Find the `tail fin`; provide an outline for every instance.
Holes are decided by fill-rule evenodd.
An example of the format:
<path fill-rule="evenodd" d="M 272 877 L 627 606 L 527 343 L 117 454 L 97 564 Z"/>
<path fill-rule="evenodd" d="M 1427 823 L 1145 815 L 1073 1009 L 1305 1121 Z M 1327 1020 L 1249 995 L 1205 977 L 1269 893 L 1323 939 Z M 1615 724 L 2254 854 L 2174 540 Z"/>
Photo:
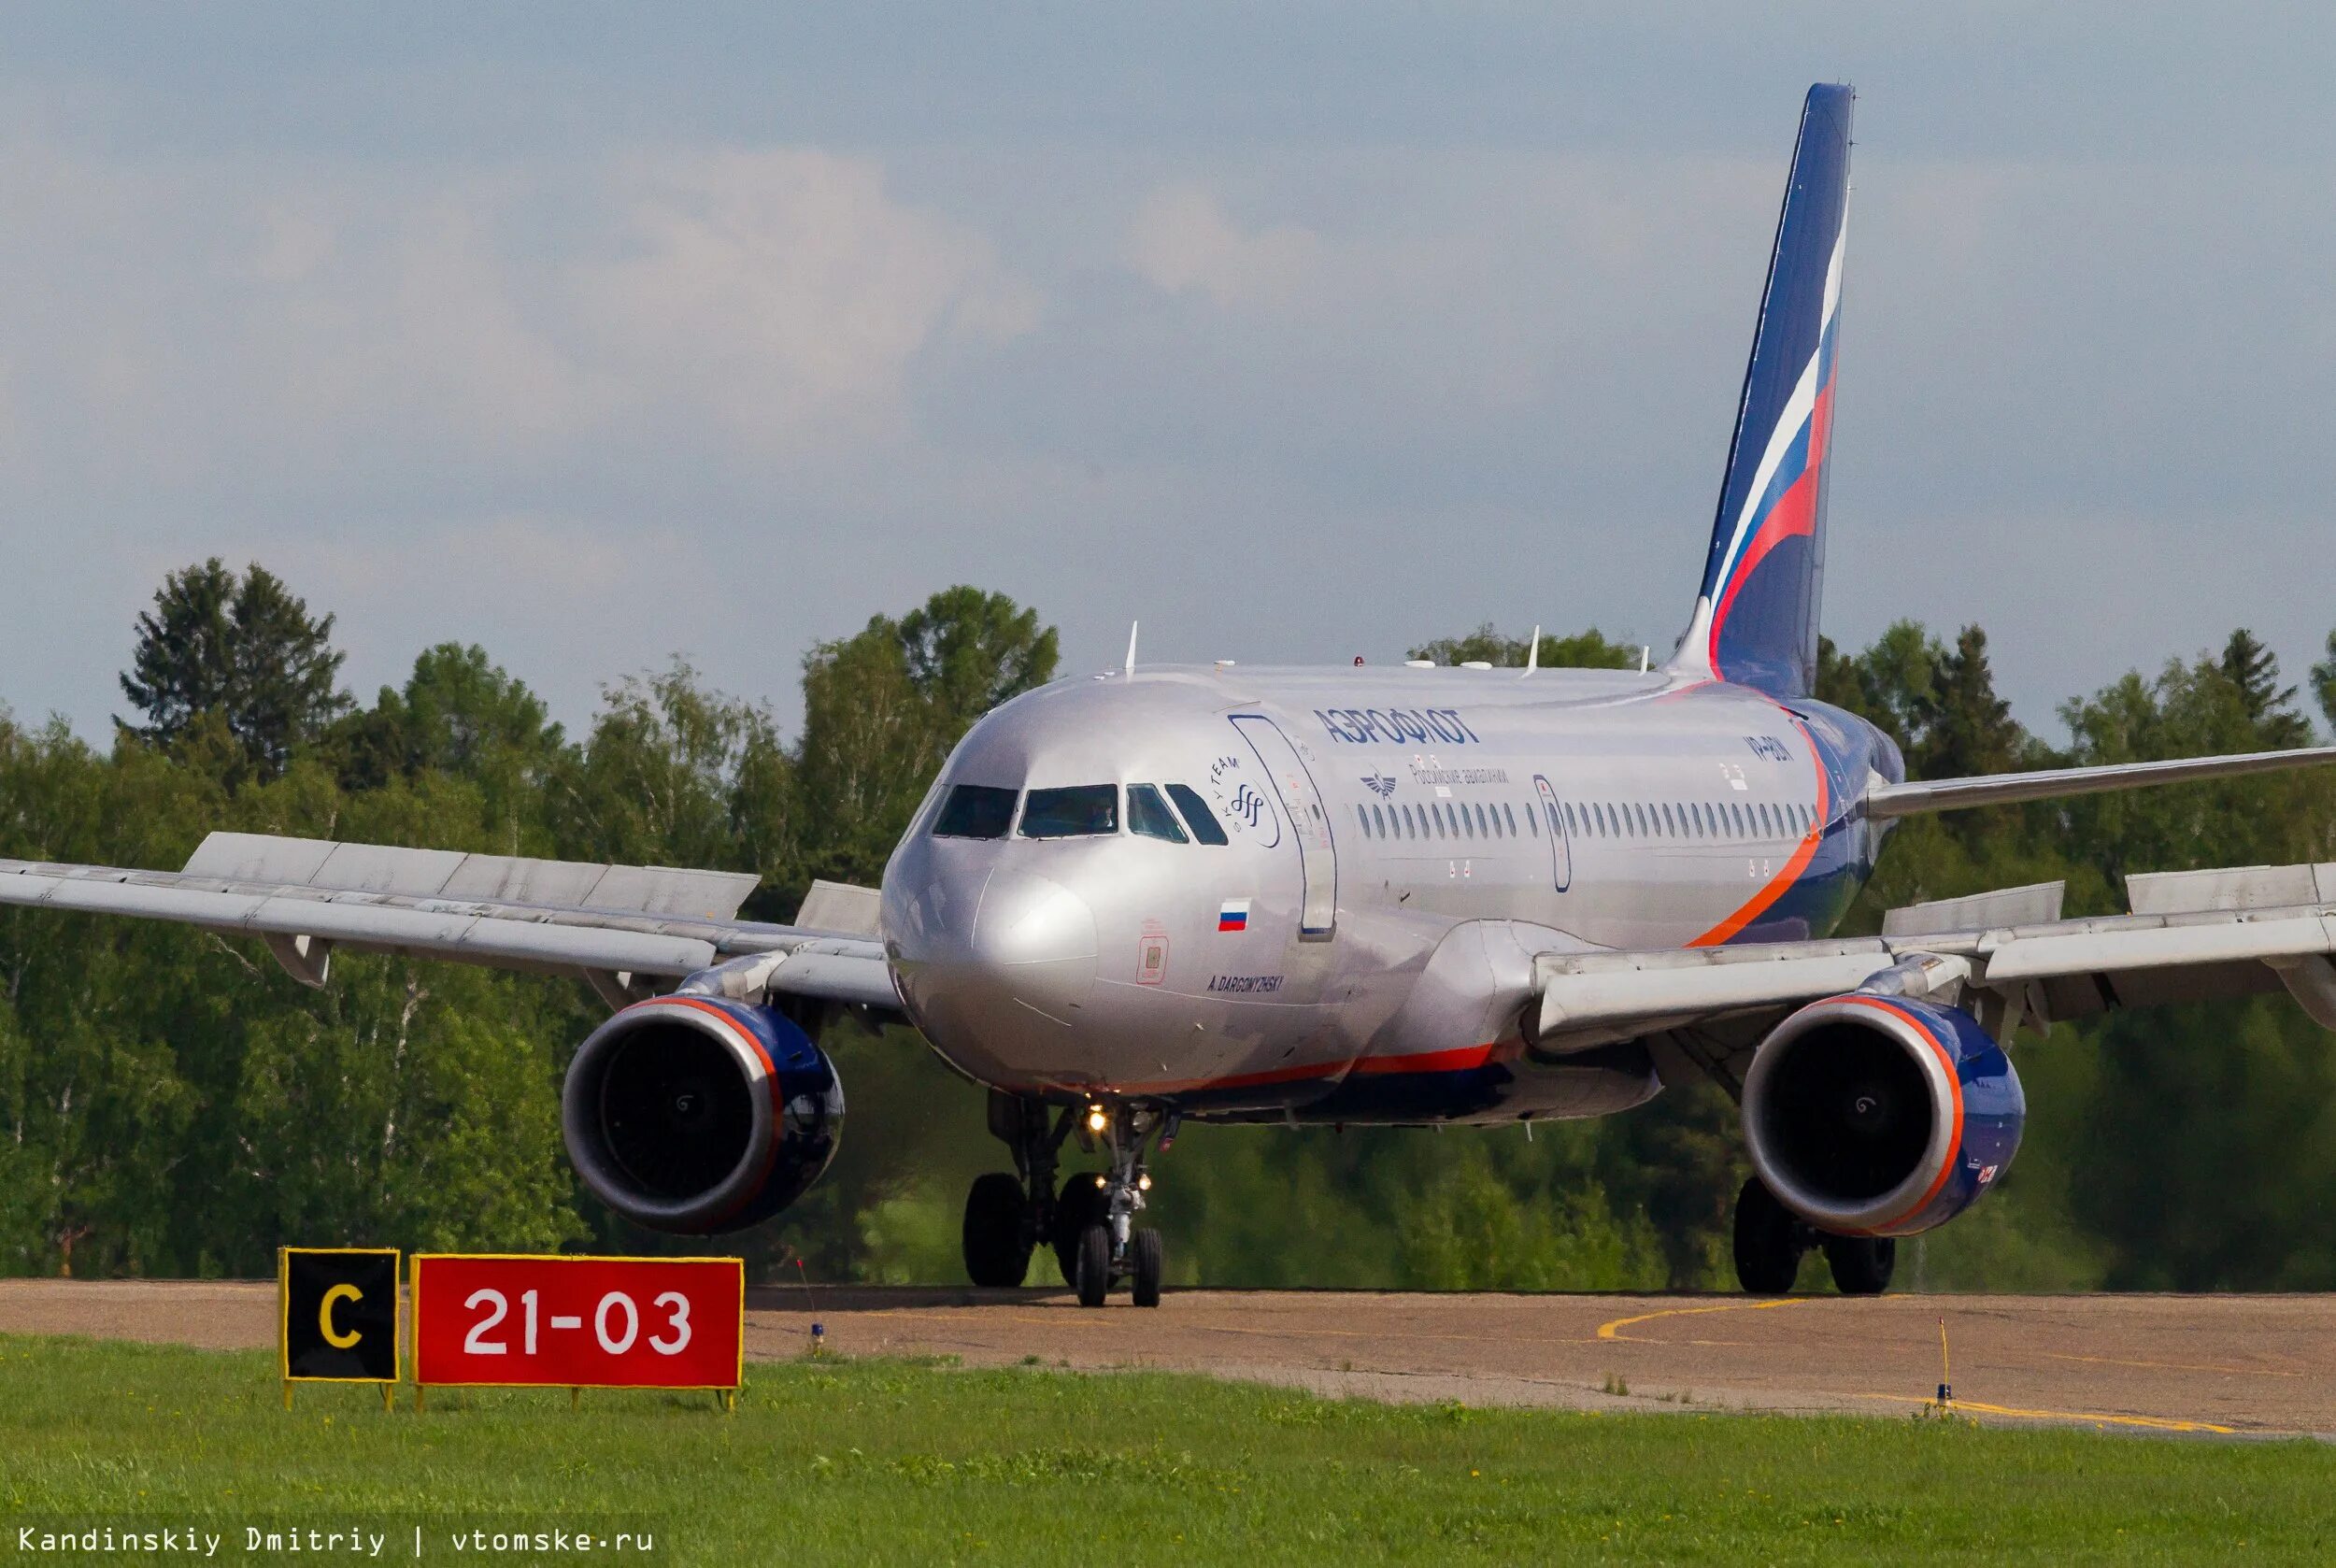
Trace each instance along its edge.
<path fill-rule="evenodd" d="M 1745 684 L 1779 696 L 1807 695 L 1815 682 L 1826 492 L 1844 247 L 1852 89 L 1819 83 L 1805 101 L 1701 591 L 1691 623 L 1669 667 L 1680 673 Z"/>

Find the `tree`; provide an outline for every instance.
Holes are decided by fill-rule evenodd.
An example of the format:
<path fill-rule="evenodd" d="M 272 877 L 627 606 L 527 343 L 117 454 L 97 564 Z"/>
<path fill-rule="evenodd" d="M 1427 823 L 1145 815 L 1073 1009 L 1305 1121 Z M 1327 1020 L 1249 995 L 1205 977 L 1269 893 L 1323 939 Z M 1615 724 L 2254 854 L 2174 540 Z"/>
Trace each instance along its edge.
<path fill-rule="evenodd" d="M 132 667 L 120 677 L 123 692 L 148 718 L 145 725 L 122 727 L 154 746 L 175 750 L 190 740 L 212 742 L 231 783 L 279 775 L 293 750 L 316 739 L 350 704 L 335 683 L 344 656 L 329 646 L 335 617 L 309 618 L 305 603 L 257 563 L 238 578 L 215 557 L 167 576 L 151 610 L 140 613 Z"/>
<path fill-rule="evenodd" d="M 802 819 L 816 837 L 806 844 L 806 868 L 812 875 L 872 884 L 942 763 L 983 713 L 1052 678 L 1059 657 L 1058 634 L 1008 597 L 961 586 L 942 591 L 900 620 L 877 615 L 856 635 L 817 645 L 804 663 L 805 723 L 793 768 L 803 792 Z"/>
<path fill-rule="evenodd" d="M 1503 635 L 1487 621 L 1463 637 L 1437 639 L 1409 650 L 1407 657 L 1450 665 L 1473 662 L 1489 663 L 1497 667 L 1523 666 L 1527 661 L 1529 638 Z M 1644 652 L 1640 647 L 1613 641 L 1594 627 L 1571 636 L 1541 635 L 1538 666 L 1637 669 Z"/>
<path fill-rule="evenodd" d="M 2313 664 L 2312 678 L 2315 694 L 2322 712 L 2332 728 L 2336 728 L 2336 630 L 2331 630 L 2326 640 L 2328 658 Z"/>
<path fill-rule="evenodd" d="M 2296 686 L 2280 687 L 2278 658 L 2247 629 L 2239 627 L 2230 634 L 2219 660 L 2220 672 L 2237 689 L 2243 708 L 2267 749 L 2304 745 L 2309 739 L 2309 722 L 2291 706 L 2298 691 Z"/>

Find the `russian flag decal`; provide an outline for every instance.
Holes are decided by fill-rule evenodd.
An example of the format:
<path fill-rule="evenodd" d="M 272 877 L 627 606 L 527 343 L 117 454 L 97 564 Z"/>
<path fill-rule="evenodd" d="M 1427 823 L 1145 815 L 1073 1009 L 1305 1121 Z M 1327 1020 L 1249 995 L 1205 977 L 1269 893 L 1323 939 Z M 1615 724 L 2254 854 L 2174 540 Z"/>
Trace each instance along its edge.
<path fill-rule="evenodd" d="M 1251 901 L 1247 898 L 1225 900 L 1220 907 L 1218 929 L 1220 933 L 1246 931 Z"/>

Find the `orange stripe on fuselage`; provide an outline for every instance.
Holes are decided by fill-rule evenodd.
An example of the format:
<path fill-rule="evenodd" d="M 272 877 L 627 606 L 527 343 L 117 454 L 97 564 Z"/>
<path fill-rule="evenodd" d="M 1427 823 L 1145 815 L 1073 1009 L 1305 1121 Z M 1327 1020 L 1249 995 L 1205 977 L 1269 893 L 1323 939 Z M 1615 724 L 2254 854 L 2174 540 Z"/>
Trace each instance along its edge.
<path fill-rule="evenodd" d="M 1786 868 L 1750 900 L 1715 926 L 1688 943 L 1688 948 L 1714 945 L 1731 940 L 1775 903 L 1809 865 L 1823 837 L 1830 804 L 1830 792 L 1823 757 L 1805 723 L 1795 717 L 1794 721 L 1810 746 L 1816 766 L 1816 826 L 1804 834 Z"/>

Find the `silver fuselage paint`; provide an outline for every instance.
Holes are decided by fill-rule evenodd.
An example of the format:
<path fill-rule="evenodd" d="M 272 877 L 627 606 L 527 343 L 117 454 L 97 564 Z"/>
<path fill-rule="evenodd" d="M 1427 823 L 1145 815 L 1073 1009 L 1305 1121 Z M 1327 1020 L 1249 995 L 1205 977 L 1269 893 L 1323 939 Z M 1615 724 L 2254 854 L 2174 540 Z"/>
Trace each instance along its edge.
<path fill-rule="evenodd" d="M 957 748 L 886 869 L 881 910 L 886 945 L 909 1014 L 946 1060 L 984 1085 L 1055 1098 L 1143 1099 L 1204 1116 L 1389 1122 L 1598 1114 L 1641 1102 L 1660 1087 L 1644 1054 L 1627 1047 L 1561 1062 L 1538 1060 L 1520 1029 L 1535 953 L 1824 935 L 1870 869 L 1878 836 L 1857 808 L 1868 778 L 1902 776 L 1895 749 L 1861 721 L 1816 703 L 1783 704 L 1748 689 L 1640 672 L 1389 667 L 1246 670 L 1218 666 L 1061 681 L 1017 698 L 980 720 Z M 1218 848 L 1117 834 L 1060 839 L 936 837 L 930 830 L 943 800 L 960 783 L 1027 791 L 1102 784 L 1188 784 L 1206 800 L 1232 841 Z"/>

